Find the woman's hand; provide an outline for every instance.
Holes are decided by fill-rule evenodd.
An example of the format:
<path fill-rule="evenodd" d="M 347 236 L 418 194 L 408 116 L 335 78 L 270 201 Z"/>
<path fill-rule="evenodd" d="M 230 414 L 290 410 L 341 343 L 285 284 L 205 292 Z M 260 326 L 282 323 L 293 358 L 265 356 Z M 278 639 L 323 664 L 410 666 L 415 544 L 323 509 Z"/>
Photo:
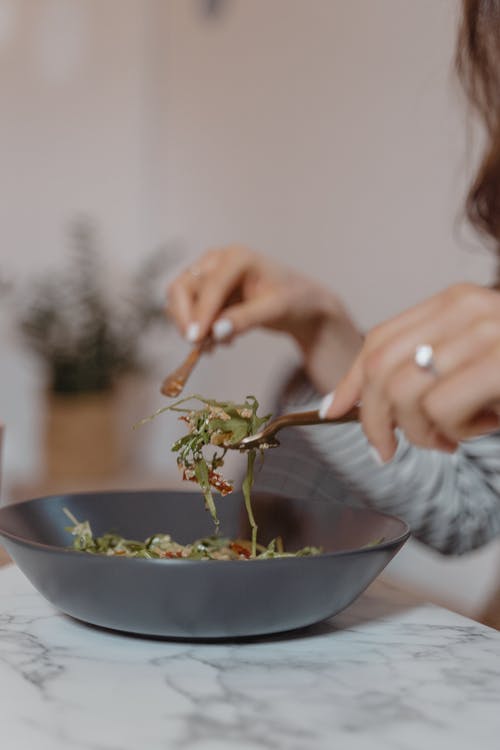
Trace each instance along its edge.
<path fill-rule="evenodd" d="M 286 333 L 293 338 L 301 350 L 308 373 L 317 389 L 325 394 L 352 362 L 362 343 L 361 336 L 336 296 L 326 288 L 298 273 L 242 246 L 231 246 L 226 248 L 208 251 L 193 265 L 176 278 L 168 290 L 168 309 L 185 338 L 193 343 L 211 334 L 215 342 L 229 342 L 235 337 L 255 327 L 261 327 Z"/>
<path fill-rule="evenodd" d="M 459 441 L 493 431 L 499 427 L 500 393 L 500 292 L 470 284 L 459 284 L 448 289 L 372 330 L 366 338 L 362 349 L 350 370 L 337 387 L 331 405 L 326 409 L 330 399 L 326 397 L 323 411 L 327 417 L 339 416 L 360 400 L 363 429 L 383 462 L 390 460 L 397 446 L 393 428 L 400 427 L 410 441 L 420 446 L 453 452 Z M 432 346 L 433 366 L 425 370 L 415 360 L 416 348 L 423 345 Z"/>

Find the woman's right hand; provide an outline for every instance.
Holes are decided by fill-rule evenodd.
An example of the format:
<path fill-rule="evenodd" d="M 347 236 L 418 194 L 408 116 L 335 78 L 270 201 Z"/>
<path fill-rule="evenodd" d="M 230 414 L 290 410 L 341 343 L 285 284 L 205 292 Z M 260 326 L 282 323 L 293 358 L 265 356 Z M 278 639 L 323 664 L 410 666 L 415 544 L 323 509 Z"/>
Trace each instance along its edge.
<path fill-rule="evenodd" d="M 168 290 L 168 309 L 182 334 L 193 344 L 211 334 L 215 342 L 227 342 L 256 326 L 286 333 L 292 337 L 302 352 L 305 368 L 319 392 L 327 392 L 350 365 L 362 345 L 362 337 L 338 298 L 327 288 L 309 278 L 275 262 L 263 255 L 241 246 L 231 246 L 208 251 L 173 281 Z"/>

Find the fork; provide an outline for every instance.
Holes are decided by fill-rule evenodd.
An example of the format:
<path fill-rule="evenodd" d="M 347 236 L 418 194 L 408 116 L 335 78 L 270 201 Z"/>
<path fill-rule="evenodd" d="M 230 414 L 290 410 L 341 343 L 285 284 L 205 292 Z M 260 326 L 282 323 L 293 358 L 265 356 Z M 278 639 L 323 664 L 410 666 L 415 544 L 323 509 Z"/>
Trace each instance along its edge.
<path fill-rule="evenodd" d="M 322 424 L 339 424 L 359 421 L 360 413 L 359 407 L 355 406 L 342 416 L 330 419 L 322 419 L 319 414 L 318 410 L 291 413 L 280 416 L 273 420 L 262 430 L 252 435 L 246 437 L 236 443 L 226 446 L 233 449 L 245 450 L 275 447 L 279 446 L 279 442 L 276 437 L 277 432 L 286 427 Z"/>

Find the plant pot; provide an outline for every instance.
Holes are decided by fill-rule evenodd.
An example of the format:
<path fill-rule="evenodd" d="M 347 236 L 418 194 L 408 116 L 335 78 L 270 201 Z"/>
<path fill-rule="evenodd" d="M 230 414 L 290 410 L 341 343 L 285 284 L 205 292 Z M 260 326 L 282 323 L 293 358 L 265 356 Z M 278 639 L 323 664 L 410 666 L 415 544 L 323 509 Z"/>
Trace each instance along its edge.
<path fill-rule="evenodd" d="M 70 395 L 47 392 L 44 424 L 43 446 L 45 479 L 52 481 L 75 479 L 109 478 L 132 470 L 138 451 L 136 447 L 140 437 L 132 428 L 136 421 L 149 413 L 142 397 L 138 399 L 137 383 L 124 382 L 112 389 L 100 392 Z"/>

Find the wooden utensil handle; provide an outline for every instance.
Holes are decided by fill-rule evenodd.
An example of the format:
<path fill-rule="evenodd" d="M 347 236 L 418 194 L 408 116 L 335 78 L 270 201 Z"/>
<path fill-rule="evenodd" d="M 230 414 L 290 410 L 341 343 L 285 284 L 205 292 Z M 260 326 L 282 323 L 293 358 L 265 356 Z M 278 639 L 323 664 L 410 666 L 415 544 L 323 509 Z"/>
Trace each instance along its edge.
<path fill-rule="evenodd" d="M 169 397 L 176 397 L 181 393 L 185 384 L 204 349 L 204 344 L 202 343 L 193 348 L 184 361 L 177 369 L 167 376 L 162 385 L 161 390 L 162 394 Z"/>
<path fill-rule="evenodd" d="M 320 424 L 341 423 L 346 423 L 360 420 L 359 406 L 355 406 L 342 416 L 329 419 L 325 419 L 320 416 L 318 410 L 314 410 L 302 412 L 293 412 L 285 414 L 270 422 L 263 431 L 272 430 L 276 432 L 284 427 L 291 426 L 303 426 Z"/>

